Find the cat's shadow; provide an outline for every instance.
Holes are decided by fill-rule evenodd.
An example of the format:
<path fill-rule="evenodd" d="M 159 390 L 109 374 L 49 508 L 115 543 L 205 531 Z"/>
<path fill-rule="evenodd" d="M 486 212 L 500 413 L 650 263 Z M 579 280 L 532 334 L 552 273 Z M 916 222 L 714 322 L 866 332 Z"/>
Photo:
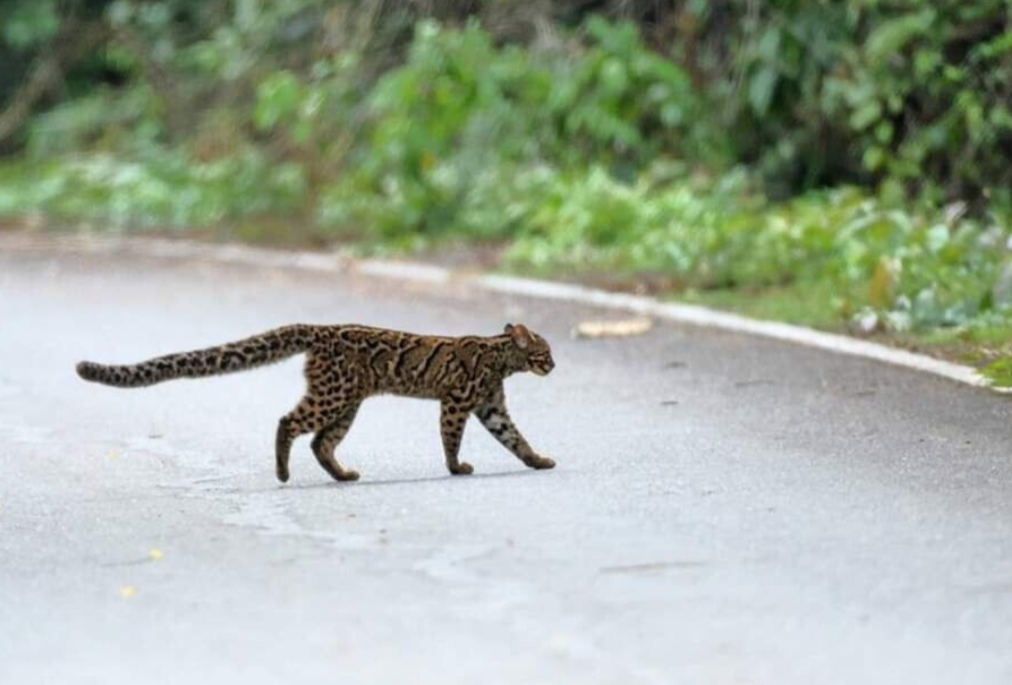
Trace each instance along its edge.
<path fill-rule="evenodd" d="M 279 484 L 276 489 L 289 489 L 304 490 L 353 487 L 354 488 L 399 485 L 439 482 L 445 482 L 451 480 L 459 480 L 507 478 L 533 476 L 537 471 L 531 470 L 511 471 L 487 473 L 475 473 L 465 476 L 454 476 L 449 474 L 437 476 L 428 476 L 416 478 L 401 478 L 372 480 L 362 479 L 352 482 L 324 481 L 308 483 L 290 484 Z"/>

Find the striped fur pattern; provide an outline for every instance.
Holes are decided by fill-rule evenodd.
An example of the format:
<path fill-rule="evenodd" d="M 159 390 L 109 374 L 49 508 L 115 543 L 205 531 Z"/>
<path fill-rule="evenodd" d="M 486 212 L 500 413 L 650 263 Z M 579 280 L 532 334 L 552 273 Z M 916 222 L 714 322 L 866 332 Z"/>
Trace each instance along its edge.
<path fill-rule="evenodd" d="M 166 355 L 133 365 L 103 365 L 90 362 L 79 362 L 76 370 L 83 379 L 117 387 L 140 387 L 180 378 L 196 378 L 246 370 L 305 353 L 306 394 L 293 411 L 280 419 L 276 436 L 276 475 L 283 483 L 289 479 L 289 459 L 292 442 L 301 435 L 313 432 L 312 450 L 321 467 L 337 481 L 357 480 L 359 473 L 341 466 L 334 453 L 350 428 L 362 402 L 371 395 L 388 394 L 438 400 L 441 404 L 440 424 L 446 465 L 452 475 L 472 474 L 473 467 L 457 458 L 466 421 L 473 413 L 492 435 L 530 469 L 552 469 L 554 461 L 535 452 L 517 429 L 506 408 L 503 380 L 514 373 L 530 371 L 545 376 L 555 367 L 548 342 L 524 326 L 508 324 L 501 335 L 452 337 L 429 336 L 355 325 L 291 325 L 218 347 Z"/>

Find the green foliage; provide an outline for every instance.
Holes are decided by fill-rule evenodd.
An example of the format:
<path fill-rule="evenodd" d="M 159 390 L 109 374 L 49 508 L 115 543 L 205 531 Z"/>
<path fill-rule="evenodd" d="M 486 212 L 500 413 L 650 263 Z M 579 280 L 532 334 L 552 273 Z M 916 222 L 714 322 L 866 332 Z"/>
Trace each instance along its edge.
<path fill-rule="evenodd" d="M 774 190 L 781 194 L 828 183 L 893 179 L 933 198 L 1010 201 L 1012 132 L 1009 98 L 1012 86 L 1012 36 L 1006 0 L 911 0 L 901 3 L 864 2 L 802 2 L 779 0 L 758 5 L 747 0 L 732 0 L 728 3 L 741 13 L 730 29 L 705 7 L 700 13 L 702 28 L 689 38 L 710 47 L 705 59 L 698 60 L 714 90 L 719 90 L 731 136 L 744 160 L 757 162 Z M 721 58 L 728 49 L 736 56 L 730 60 Z"/>
<path fill-rule="evenodd" d="M 490 167 L 471 175 L 451 164 L 441 164 L 430 170 L 425 185 L 402 183 L 400 178 L 390 178 L 381 194 L 358 191 L 353 185 L 339 184 L 325 190 L 318 206 L 318 217 L 327 235 L 364 236 L 408 247 L 422 245 L 434 238 L 457 236 L 474 240 L 503 240 L 513 236 L 532 218 L 555 181 L 556 171 L 544 165 L 521 166 L 504 164 Z"/>
<path fill-rule="evenodd" d="M 927 175 L 948 186 L 950 196 L 981 192 L 987 197 L 1011 179 L 1005 149 L 1012 141 L 1007 97 L 1000 94 L 1012 84 L 1012 70 L 1002 61 L 1000 28 L 1008 11 L 1004 2 L 976 3 L 971 17 L 967 7 L 959 4 L 918 2 L 910 9 L 887 19 L 871 32 L 861 49 L 849 58 L 853 76 L 828 82 L 840 92 L 851 115 L 848 123 L 864 149 L 862 160 L 868 170 L 913 183 Z M 967 21 L 981 22 L 980 29 Z"/>
<path fill-rule="evenodd" d="M 627 180 L 659 158 L 683 158 L 718 168 L 741 162 L 755 167 L 771 195 L 785 197 L 806 189 L 842 183 L 868 185 L 882 182 L 938 201 L 969 200 L 976 211 L 991 201 L 1012 207 L 1012 105 L 1012 28 L 1007 0 L 907 0 L 903 3 L 792 0 L 653 3 L 611 1 L 593 5 L 611 16 L 642 20 L 656 49 L 649 48 L 634 21 L 607 21 L 560 1 L 545 3 L 546 17 L 579 23 L 577 36 L 557 24 L 534 49 L 517 40 L 530 16 L 500 3 L 423 3 L 429 10 L 388 5 L 366 9 L 353 2 L 222 0 L 83 0 L 64 13 L 54 0 L 13 0 L 2 28 L 3 45 L 21 56 L 15 74 L 57 34 L 63 21 L 103 20 L 118 31 L 90 57 L 90 67 L 70 76 L 71 93 L 113 69 L 153 84 L 173 121 L 161 131 L 172 138 L 210 109 L 254 103 L 250 124 L 262 133 L 275 133 L 276 125 L 298 129 L 285 134 L 303 146 L 333 129 L 322 117 L 289 110 L 281 122 L 283 100 L 324 103 L 317 67 L 353 55 L 367 80 L 378 76 L 383 84 L 368 95 L 372 115 L 384 120 L 365 133 L 374 150 L 351 156 L 374 167 L 368 186 L 398 164 L 420 176 L 429 154 L 441 161 L 462 142 L 475 151 L 482 143 L 510 161 L 543 161 L 564 167 L 598 164 Z M 418 17 L 427 11 L 450 19 L 468 17 L 461 30 Z M 0 75 L 0 98 L 11 91 Z M 378 146 L 391 141 L 390 154 Z"/>
<path fill-rule="evenodd" d="M 716 129 L 708 125 L 705 104 L 683 69 L 645 46 L 636 26 L 628 22 L 612 24 L 599 17 L 591 17 L 585 28 L 591 42 L 574 62 L 557 69 L 547 104 L 564 136 L 566 147 L 560 154 L 571 157 L 579 154 L 583 161 L 624 159 L 640 165 L 666 153 L 695 158 L 701 163 L 712 161 L 722 150 L 724 142 Z"/>
<path fill-rule="evenodd" d="M 437 234 L 454 230 L 455 225 L 469 221 L 461 217 L 472 193 L 482 193 L 483 175 L 505 163 L 521 163 L 537 158 L 539 131 L 546 129 L 547 121 L 541 107 L 551 87 L 551 75 L 535 63 L 530 54 L 515 47 L 497 49 L 487 34 L 474 24 L 461 31 L 445 31 L 433 23 L 419 24 L 407 64 L 384 75 L 367 98 L 369 124 L 363 136 L 369 145 L 353 151 L 353 172 L 327 193 L 321 216 L 329 224 L 367 224 L 388 238 L 417 232 Z"/>
<path fill-rule="evenodd" d="M 822 97 L 823 81 L 839 64 L 839 45 L 846 40 L 848 25 L 846 3 L 780 1 L 753 5 L 741 0 L 735 0 L 732 5 L 740 14 L 726 34 L 716 39 L 719 52 L 730 51 L 730 57 L 710 56 L 703 65 L 716 93 L 719 107 L 740 159 L 756 165 L 773 191 L 779 195 L 787 195 L 798 189 L 821 185 L 828 180 L 852 180 L 848 150 L 838 131 L 826 125 L 827 115 Z M 708 10 L 704 10 L 703 33 L 708 33 Z"/>
<path fill-rule="evenodd" d="M 886 327 L 898 330 L 967 325 L 994 310 L 993 289 L 1002 268 L 1008 228 L 965 220 L 949 221 L 942 213 L 920 216 L 890 208 L 855 189 L 805 195 L 788 203 L 774 204 L 742 192 L 739 178 L 705 187 L 684 181 L 653 188 L 644 181 L 632 187 L 617 182 L 598 169 L 585 175 L 559 180 L 509 253 L 514 263 L 544 267 L 593 265 L 642 272 L 659 272 L 674 277 L 686 287 L 702 289 L 742 288 L 752 290 L 807 283 L 835 292 L 831 306 L 841 322 L 866 308 L 878 312 Z"/>
<path fill-rule="evenodd" d="M 279 71 L 261 81 L 257 88 L 257 99 L 252 114 L 252 121 L 257 128 L 263 131 L 270 131 L 280 123 L 293 123 L 300 108 L 306 97 L 305 90 L 296 77 L 289 71 Z"/>
<path fill-rule="evenodd" d="M 42 212 L 53 220 L 94 222 L 103 228 L 144 228 L 205 226 L 246 216 L 297 211 L 305 201 L 305 180 L 300 169 L 292 165 L 275 165 L 255 151 L 249 150 L 229 158 L 202 164 L 177 153 L 152 152 L 135 161 L 101 154 L 25 163 L 6 167 L 0 173 L 0 216 Z"/>
<path fill-rule="evenodd" d="M 492 44 L 490 36 L 473 23 L 461 31 L 443 29 L 430 21 L 418 24 L 407 63 L 387 73 L 380 81 L 370 97 L 370 106 L 377 123 L 372 133 L 372 143 L 376 150 L 376 172 L 395 170 L 409 176 L 421 177 L 432 163 L 453 153 L 460 143 L 475 149 L 484 147 L 500 158 L 524 158 L 545 123 L 534 109 L 544 102 L 552 86 L 552 75 L 537 63 L 533 55 L 514 46 L 499 49 Z"/>
<path fill-rule="evenodd" d="M 13 3 L 13 8 L 9 9 L 10 14 L 3 20 L 2 35 L 7 45 L 16 50 L 23 50 L 53 38 L 59 30 L 60 23 L 55 0 L 34 0 L 29 2 L 23 1 Z"/>
<path fill-rule="evenodd" d="M 121 150 L 140 147 L 154 142 L 160 135 L 162 128 L 158 103 L 150 88 L 142 85 L 123 91 L 117 92 L 101 89 L 34 117 L 29 127 L 26 150 L 28 158 L 41 159 L 77 152 L 83 149 L 98 149 Z"/>
<path fill-rule="evenodd" d="M 489 34 L 473 22 L 461 30 L 445 29 L 432 22 L 419 23 L 405 64 L 386 73 L 369 96 L 368 147 L 356 150 L 355 171 L 326 193 L 321 219 L 334 227 L 369 225 L 388 239 L 418 233 L 435 235 L 465 231 L 485 238 L 503 236 L 517 219 L 493 217 L 494 212 L 479 210 L 477 198 L 493 199 L 512 186 L 527 187 L 529 181 L 543 177 L 545 167 L 566 168 L 606 162 L 615 173 L 626 174 L 663 153 L 702 156 L 716 150 L 718 137 L 699 115 L 702 105 L 683 71 L 648 50 L 631 24 L 614 25 L 595 18 L 587 26 L 588 47 L 574 55 L 536 53 L 513 46 L 495 47 Z M 505 217 L 526 213 L 509 202 Z M 487 217 L 486 225 L 475 225 L 479 216 Z"/>
<path fill-rule="evenodd" d="M 1012 388 L 1012 357 L 1007 357 L 993 362 L 986 366 L 981 370 L 982 374 L 991 381 L 992 385 L 996 387 L 1007 388 Z"/>

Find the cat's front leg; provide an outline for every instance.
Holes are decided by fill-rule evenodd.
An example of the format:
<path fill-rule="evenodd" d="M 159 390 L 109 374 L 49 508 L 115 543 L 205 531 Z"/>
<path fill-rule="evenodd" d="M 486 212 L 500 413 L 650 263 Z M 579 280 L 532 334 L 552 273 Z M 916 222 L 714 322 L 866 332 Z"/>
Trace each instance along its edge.
<path fill-rule="evenodd" d="M 473 468 L 469 463 L 457 461 L 464 428 L 469 415 L 466 408 L 451 400 L 444 400 L 441 404 L 441 418 L 440 425 L 446 465 L 452 475 L 469 475 L 473 472 Z"/>
<path fill-rule="evenodd" d="M 513 422 L 506 408 L 502 397 L 498 397 L 491 402 L 481 407 L 474 412 L 488 431 L 505 447 L 530 468 L 537 469 L 552 469 L 555 465 L 554 460 L 537 454 L 525 439 Z"/>

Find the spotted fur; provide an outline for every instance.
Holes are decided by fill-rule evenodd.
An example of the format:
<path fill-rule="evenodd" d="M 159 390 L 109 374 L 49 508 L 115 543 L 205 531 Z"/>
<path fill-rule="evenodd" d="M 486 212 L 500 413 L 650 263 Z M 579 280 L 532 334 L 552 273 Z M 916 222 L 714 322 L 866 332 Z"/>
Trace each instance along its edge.
<path fill-rule="evenodd" d="M 82 379 L 119 387 L 149 386 L 167 380 L 225 374 L 269 364 L 304 352 L 307 392 L 294 410 L 279 420 L 276 439 L 276 475 L 283 483 L 289 479 L 289 456 L 293 441 L 302 434 L 313 433 L 312 450 L 322 468 L 336 480 L 357 480 L 359 474 L 340 465 L 334 452 L 352 425 L 362 400 L 382 393 L 441 401 L 440 425 L 446 465 L 452 475 L 472 474 L 472 465 L 457 460 L 466 419 L 473 413 L 497 440 L 531 469 L 551 469 L 555 462 L 536 453 L 519 432 L 506 409 L 503 380 L 513 373 L 529 371 L 546 376 L 555 366 L 547 341 L 521 325 L 507 325 L 499 336 L 436 337 L 362 326 L 291 325 L 219 347 L 162 356 L 134 365 L 104 365 L 83 361 L 76 366 Z"/>

